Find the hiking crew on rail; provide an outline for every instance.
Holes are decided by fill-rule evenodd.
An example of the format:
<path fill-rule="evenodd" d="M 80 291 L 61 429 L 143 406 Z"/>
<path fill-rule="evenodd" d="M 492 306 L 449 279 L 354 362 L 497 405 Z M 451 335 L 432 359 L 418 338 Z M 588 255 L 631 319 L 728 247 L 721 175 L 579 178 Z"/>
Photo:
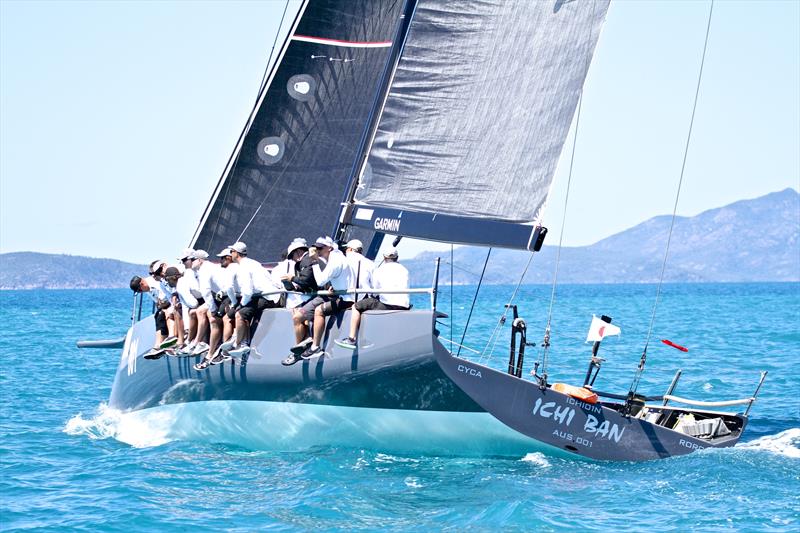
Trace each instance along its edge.
<path fill-rule="evenodd" d="M 178 259 L 181 266 L 171 266 L 159 259 L 150 263 L 148 277 L 133 276 L 129 285 L 135 293 L 149 293 L 155 308 L 156 340 L 153 348 L 143 355 L 147 359 L 157 359 L 166 356 L 202 356 L 194 366 L 197 371 L 232 360 L 245 365 L 251 351 L 251 341 L 264 309 L 287 308 L 292 312 L 296 343 L 282 362 L 284 366 L 326 355 L 321 345 L 327 317 L 352 309 L 349 337 L 334 342 L 341 347 L 355 350 L 362 313 L 368 310 L 408 310 L 410 306 L 408 294 L 408 271 L 397 262 L 398 254 L 394 248 L 386 252 L 382 264 L 376 269 L 373 262 L 362 255 L 363 244 L 355 239 L 345 245 L 346 255 L 330 237 L 319 237 L 310 248 L 305 239 L 296 238 L 288 245 L 285 257 L 270 270 L 248 256 L 245 242 L 237 242 L 218 252 L 219 264 L 210 263 L 208 251 L 185 249 Z M 366 296 L 353 293 L 353 289 L 388 289 L 399 293 Z"/>

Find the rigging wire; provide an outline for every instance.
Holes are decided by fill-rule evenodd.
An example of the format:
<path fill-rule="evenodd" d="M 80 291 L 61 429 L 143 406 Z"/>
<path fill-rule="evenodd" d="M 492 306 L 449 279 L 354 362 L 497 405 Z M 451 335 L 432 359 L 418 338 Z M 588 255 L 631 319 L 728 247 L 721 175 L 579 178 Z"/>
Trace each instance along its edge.
<path fill-rule="evenodd" d="M 453 343 L 453 329 L 454 331 L 453 322 L 454 318 L 453 309 L 453 301 L 454 267 L 454 246 L 451 242 L 450 259 L 450 325 L 451 323 L 450 332 L 450 338 L 451 346 Z"/>
<path fill-rule="evenodd" d="M 570 159 L 567 184 L 564 203 L 564 209 L 562 215 L 562 221 L 556 257 L 554 274 L 546 326 L 543 340 L 541 346 L 542 348 L 537 359 L 537 367 L 541 362 L 541 370 L 544 383 L 546 384 L 547 380 L 547 367 L 550 343 L 552 315 L 555 300 L 558 275 L 560 263 L 560 257 L 563 245 L 563 238 L 565 231 L 567 209 L 573 173 L 575 156 L 583 101 L 583 86 L 581 86 L 572 145 Z M 588 72 L 589 65 L 591 58 L 591 49 L 589 43 L 592 39 L 588 39 L 587 42 L 585 58 L 586 72 Z M 593 1 L 592 6 L 592 18 L 594 18 L 595 5 Z M 591 25 L 589 30 L 591 38 Z"/>
<path fill-rule="evenodd" d="M 464 341 L 477 298 L 488 263 L 492 250 L 491 246 L 487 251 L 487 255 L 483 267 L 479 281 L 478 285 L 475 292 L 470 310 L 462 335 L 457 356 L 460 356 L 461 349 L 461 345 L 463 345 Z"/>
<path fill-rule="evenodd" d="M 651 338 L 658 306 L 671 242 L 684 175 L 693 128 L 704 66 L 707 50 L 714 4 L 714 0 L 711 0 L 708 13 L 706 30 L 703 49 L 697 81 L 689 127 L 685 144 L 681 168 L 665 252 L 648 330 L 642 355 L 629 391 L 629 399 L 635 395 L 646 361 L 646 356 Z"/>
<path fill-rule="evenodd" d="M 490 359 L 493 354 L 496 344 L 499 338 L 499 333 L 500 329 L 505 322 L 508 311 L 511 307 L 521 285 L 532 261 L 534 252 L 529 253 L 528 261 L 508 302 L 505 306 L 502 314 L 489 338 L 485 347 L 482 353 L 479 361 L 483 363 L 484 357 L 486 360 Z M 488 348 L 491 343 L 491 349 Z"/>

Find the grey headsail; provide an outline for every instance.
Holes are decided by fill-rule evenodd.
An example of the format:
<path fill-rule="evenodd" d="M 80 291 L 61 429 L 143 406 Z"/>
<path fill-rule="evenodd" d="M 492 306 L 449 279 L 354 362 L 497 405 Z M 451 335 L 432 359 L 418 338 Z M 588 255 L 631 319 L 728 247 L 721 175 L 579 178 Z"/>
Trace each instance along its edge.
<path fill-rule="evenodd" d="M 488 0 L 467 3 L 459 0 L 419 0 L 354 198 L 355 204 L 349 215 L 349 223 L 393 233 L 437 240 L 525 248 L 531 246 L 532 227 L 545 203 L 610 0 L 558 0 L 524 1 Z"/>
<path fill-rule="evenodd" d="M 391 70 L 392 58 L 399 46 L 396 39 L 403 20 L 404 0 L 309 0 L 302 5 L 240 140 L 205 212 L 192 243 L 195 248 L 216 251 L 238 240 L 245 240 L 250 256 L 263 262 L 277 261 L 291 239 L 297 236 L 311 238 L 334 232 L 349 183 L 357 171 L 370 118 L 384 98 L 380 93 Z"/>

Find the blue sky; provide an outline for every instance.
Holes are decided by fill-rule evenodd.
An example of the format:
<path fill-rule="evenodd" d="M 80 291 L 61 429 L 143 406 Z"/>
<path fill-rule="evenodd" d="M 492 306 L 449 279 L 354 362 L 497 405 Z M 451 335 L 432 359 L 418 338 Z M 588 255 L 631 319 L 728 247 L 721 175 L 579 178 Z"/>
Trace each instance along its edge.
<path fill-rule="evenodd" d="M 27 250 L 116 258 L 144 263 L 155 257 L 172 258 L 187 244 L 251 108 L 278 25 L 284 1 L 252 2 L 29 2 L 2 0 L 0 4 L 0 252 Z M 585 245 L 672 210 L 702 49 L 708 3 L 701 1 L 627 1 L 613 2 L 587 81 L 564 236 L 566 245 Z M 738 200 L 800 185 L 800 2 L 794 1 L 716 1 L 704 76 L 678 214 L 691 215 Z M 563 208 L 571 139 L 565 150 L 545 221 L 551 230 L 550 244 L 557 243 Z M 405 244 L 406 256 L 431 244 Z"/>

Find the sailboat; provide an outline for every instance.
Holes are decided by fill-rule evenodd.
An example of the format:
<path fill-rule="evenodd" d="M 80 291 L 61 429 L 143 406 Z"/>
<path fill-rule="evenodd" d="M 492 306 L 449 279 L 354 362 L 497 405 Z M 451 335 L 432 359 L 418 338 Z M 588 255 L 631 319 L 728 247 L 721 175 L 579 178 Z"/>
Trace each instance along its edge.
<path fill-rule="evenodd" d="M 366 255 L 373 258 L 386 235 L 538 252 L 547 233 L 540 218 L 609 5 L 609 0 L 552 0 L 532 2 L 433 0 L 305 0 L 300 6 L 190 243 L 193 248 L 215 252 L 237 241 L 246 241 L 250 257 L 274 264 L 292 237 L 331 234 L 340 243 L 356 238 L 368 244 Z M 222 405 L 246 409 L 287 423 L 294 432 L 301 420 L 312 427 L 306 444 L 334 444 L 328 428 L 346 422 L 349 438 L 383 446 L 410 430 L 440 444 L 442 450 L 471 448 L 480 453 L 522 453 L 539 447 L 539 437 L 518 431 L 450 370 L 464 365 L 443 346 L 437 322 L 448 317 L 437 308 L 438 262 L 431 271 L 432 286 L 408 291 L 430 295 L 430 309 L 365 312 L 354 352 L 335 343 L 345 336 L 350 317 L 347 311 L 329 319 L 324 338 L 325 356 L 287 367 L 280 364 L 295 341 L 289 309 L 265 309 L 251 340 L 252 353 L 247 362 L 229 362 L 198 373 L 191 358 L 142 359 L 156 337 L 153 316 L 144 316 L 142 300 L 134 301 L 133 322 L 125 338 L 108 406 L 128 412 L 170 405 L 197 406 L 206 412 Z"/>

